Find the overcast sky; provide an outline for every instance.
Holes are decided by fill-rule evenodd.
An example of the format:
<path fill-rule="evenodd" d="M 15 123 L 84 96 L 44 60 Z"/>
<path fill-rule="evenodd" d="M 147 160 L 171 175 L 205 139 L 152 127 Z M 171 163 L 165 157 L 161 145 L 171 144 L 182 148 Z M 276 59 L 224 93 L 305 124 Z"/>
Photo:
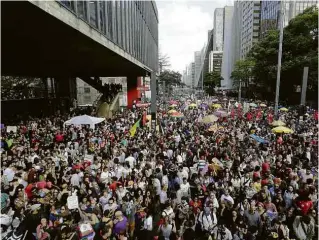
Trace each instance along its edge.
<path fill-rule="evenodd" d="M 233 5 L 231 0 L 185 0 L 157 0 L 156 2 L 159 14 L 159 45 L 160 53 L 169 56 L 172 70 L 178 71 L 181 73 L 185 68 L 194 58 L 194 52 L 201 50 L 205 43 L 207 43 L 208 35 L 208 30 L 213 29 L 213 21 L 214 9 L 228 5 Z"/>

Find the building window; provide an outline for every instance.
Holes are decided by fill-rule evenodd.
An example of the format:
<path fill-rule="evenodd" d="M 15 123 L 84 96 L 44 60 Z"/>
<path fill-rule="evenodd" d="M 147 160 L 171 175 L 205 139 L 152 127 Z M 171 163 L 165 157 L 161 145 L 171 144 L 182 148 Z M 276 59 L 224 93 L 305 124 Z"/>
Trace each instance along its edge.
<path fill-rule="evenodd" d="M 91 1 L 89 2 L 90 6 L 89 8 L 90 10 L 90 24 L 96 28 L 97 28 L 97 1 Z"/>
<path fill-rule="evenodd" d="M 106 33 L 105 24 L 105 6 L 106 2 L 102 1 L 99 1 L 100 15 L 100 29 L 104 34 Z"/>
<path fill-rule="evenodd" d="M 71 1 L 63 0 L 60 2 L 69 9 L 75 12 L 75 6 L 76 2 L 75 1 Z"/>
<path fill-rule="evenodd" d="M 91 91 L 90 87 L 84 87 L 84 93 L 90 93 L 90 89 Z"/>
<path fill-rule="evenodd" d="M 79 17 L 83 19 L 83 20 L 87 20 L 87 4 L 86 6 L 87 2 L 85 1 L 77 1 L 77 5 L 78 13 Z"/>
<path fill-rule="evenodd" d="M 91 97 L 89 94 L 88 96 L 84 96 L 84 100 L 86 104 L 87 103 L 91 102 Z"/>

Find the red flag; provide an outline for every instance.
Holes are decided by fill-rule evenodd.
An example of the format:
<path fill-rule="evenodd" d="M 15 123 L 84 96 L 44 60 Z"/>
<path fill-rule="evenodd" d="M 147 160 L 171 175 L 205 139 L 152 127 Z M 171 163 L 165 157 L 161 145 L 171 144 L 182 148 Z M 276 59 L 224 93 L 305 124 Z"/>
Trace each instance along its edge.
<path fill-rule="evenodd" d="M 273 116 L 270 112 L 267 117 L 268 122 L 269 124 L 272 123 L 273 119 Z"/>
<path fill-rule="evenodd" d="M 235 116 L 235 112 L 233 108 L 231 111 L 231 116 L 233 120 Z"/>
<path fill-rule="evenodd" d="M 146 111 L 144 111 L 143 114 L 142 121 L 142 125 L 145 126 L 146 124 Z"/>
<path fill-rule="evenodd" d="M 318 111 L 315 111 L 314 116 L 315 120 L 318 121 Z"/>

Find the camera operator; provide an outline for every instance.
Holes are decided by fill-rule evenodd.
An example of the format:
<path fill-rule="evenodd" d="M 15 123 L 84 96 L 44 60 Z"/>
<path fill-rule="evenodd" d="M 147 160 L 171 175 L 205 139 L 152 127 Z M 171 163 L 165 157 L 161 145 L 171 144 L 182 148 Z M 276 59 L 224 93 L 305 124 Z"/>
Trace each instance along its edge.
<path fill-rule="evenodd" d="M 212 231 L 211 236 L 212 234 L 213 239 L 218 240 L 232 240 L 233 238 L 231 233 L 229 229 L 227 229 L 225 223 L 223 219 L 222 218 L 214 228 Z"/>

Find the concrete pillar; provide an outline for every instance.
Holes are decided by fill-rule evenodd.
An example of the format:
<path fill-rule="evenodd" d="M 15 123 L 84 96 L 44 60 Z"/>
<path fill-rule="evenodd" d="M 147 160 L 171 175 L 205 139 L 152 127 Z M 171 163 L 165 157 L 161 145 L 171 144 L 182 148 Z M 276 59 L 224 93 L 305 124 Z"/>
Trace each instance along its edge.
<path fill-rule="evenodd" d="M 68 110 L 72 106 L 73 100 L 77 98 L 76 83 L 76 78 L 58 77 L 59 78 L 55 78 L 56 88 L 56 95 L 60 102 L 61 102 L 62 108 L 61 110 Z"/>

